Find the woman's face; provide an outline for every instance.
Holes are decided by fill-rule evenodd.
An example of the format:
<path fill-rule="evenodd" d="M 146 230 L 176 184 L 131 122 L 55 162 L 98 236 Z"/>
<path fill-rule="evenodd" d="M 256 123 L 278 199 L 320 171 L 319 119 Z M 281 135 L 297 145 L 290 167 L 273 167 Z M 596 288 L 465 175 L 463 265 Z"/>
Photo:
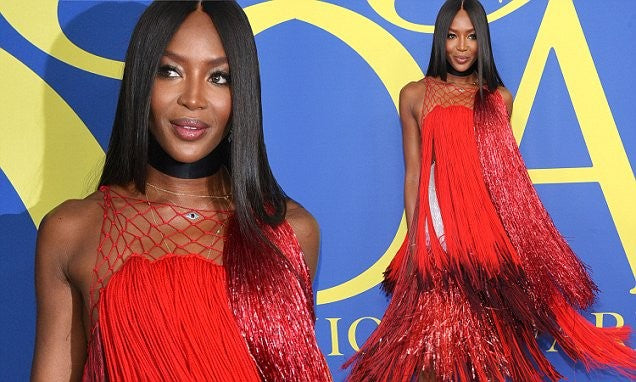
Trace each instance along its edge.
<path fill-rule="evenodd" d="M 477 59 L 478 49 L 478 44 L 477 39 L 473 25 L 467 13 L 464 9 L 460 9 L 454 18 L 449 28 L 446 41 L 446 57 L 449 64 L 456 70 L 462 72 L 468 70 L 474 64 Z"/>
<path fill-rule="evenodd" d="M 201 10 L 196 10 L 186 18 L 169 43 L 161 59 L 151 93 L 151 131 L 163 149 L 175 160 L 186 163 L 191 163 L 204 157 L 215 149 L 225 134 L 232 107 L 229 79 L 229 66 L 223 46 L 218 33 L 209 16 Z"/>

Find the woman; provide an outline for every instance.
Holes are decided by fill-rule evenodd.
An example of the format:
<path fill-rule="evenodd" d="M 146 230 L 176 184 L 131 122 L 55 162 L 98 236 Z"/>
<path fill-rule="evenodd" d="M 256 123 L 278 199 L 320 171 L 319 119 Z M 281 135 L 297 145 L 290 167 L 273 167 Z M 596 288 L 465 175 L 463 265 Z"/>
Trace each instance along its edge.
<path fill-rule="evenodd" d="M 477 0 L 447 0 L 436 18 L 432 51 L 426 78 L 403 87 L 400 97 L 400 111 L 406 169 L 404 191 L 409 235 L 385 274 L 384 288 L 393 295 L 381 324 L 350 362 L 354 364 L 350 381 L 410 381 L 415 374 L 422 380 L 467 381 L 526 381 L 559 380 L 561 376 L 544 356 L 534 339 L 537 331 L 552 335 L 570 358 L 582 361 L 586 367 L 610 366 L 631 377 L 636 369 L 635 352 L 619 342 L 629 337 L 629 329 L 597 329 L 575 311 L 592 304 L 596 289 L 586 270 L 557 231 L 534 190 L 509 127 L 513 98 L 503 86 L 493 60 L 485 11 Z"/>
<path fill-rule="evenodd" d="M 149 6 L 138 22 L 130 42 L 114 126 L 98 191 L 83 200 L 67 201 L 48 214 L 38 232 L 36 272 L 38 307 L 36 345 L 32 373 L 32 380 L 86 380 L 331 381 L 326 363 L 316 344 L 310 274 L 315 274 L 319 234 L 316 222 L 308 212 L 287 197 L 276 182 L 269 167 L 263 140 L 259 74 L 255 43 L 248 20 L 238 4 L 227 1 L 202 2 L 157 2 Z"/>

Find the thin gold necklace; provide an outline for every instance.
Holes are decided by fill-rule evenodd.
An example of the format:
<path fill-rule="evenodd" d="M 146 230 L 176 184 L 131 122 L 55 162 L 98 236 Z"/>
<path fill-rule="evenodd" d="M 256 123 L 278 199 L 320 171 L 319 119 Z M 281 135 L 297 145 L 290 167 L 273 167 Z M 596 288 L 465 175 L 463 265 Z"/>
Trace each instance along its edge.
<path fill-rule="evenodd" d="M 157 215 L 148 198 L 147 194 L 144 194 L 146 202 L 149 207 L 151 211 L 151 216 L 156 229 L 158 230 L 161 236 L 161 241 L 167 249 L 167 253 L 176 254 L 169 247 L 166 239 L 164 234 L 159 227 L 157 219 Z M 190 220 L 197 220 L 200 216 L 195 210 L 183 215 Z M 226 222 L 224 220 L 215 232 L 216 236 L 220 234 Z M 206 259 L 210 258 L 212 247 L 212 243 L 208 248 Z M 175 251 L 177 246 L 175 242 Z M 170 201 L 172 205 L 175 203 Z"/>
<path fill-rule="evenodd" d="M 173 191 L 163 188 L 151 183 L 147 182 L 146 184 L 151 187 L 159 191 L 169 194 L 177 196 L 183 196 L 197 198 L 220 199 L 229 201 L 232 196 L 232 192 L 224 195 L 203 195 L 183 193 Z"/>
<path fill-rule="evenodd" d="M 150 209 L 151 213 L 151 217 L 152 217 L 155 228 L 160 233 L 161 237 L 161 241 L 167 249 L 167 253 L 174 253 L 170 249 L 166 241 L 165 236 L 161 230 L 157 221 L 156 214 L 153 207 L 152 206 L 148 199 L 147 194 L 144 194 L 147 203 Z M 175 250 L 176 248 L 176 243 L 175 245 Z"/>
<path fill-rule="evenodd" d="M 447 81 L 445 82 L 452 85 L 459 90 L 459 92 L 463 93 L 467 91 L 467 88 L 474 87 L 478 86 L 477 80 L 473 81 L 474 82 L 459 83 L 451 81 Z"/>
<path fill-rule="evenodd" d="M 478 84 L 478 79 L 476 79 L 472 81 L 466 82 L 462 82 L 448 81 L 448 78 L 446 82 L 452 84 L 459 87 L 468 86 L 472 85 L 473 86 L 477 86 Z"/>

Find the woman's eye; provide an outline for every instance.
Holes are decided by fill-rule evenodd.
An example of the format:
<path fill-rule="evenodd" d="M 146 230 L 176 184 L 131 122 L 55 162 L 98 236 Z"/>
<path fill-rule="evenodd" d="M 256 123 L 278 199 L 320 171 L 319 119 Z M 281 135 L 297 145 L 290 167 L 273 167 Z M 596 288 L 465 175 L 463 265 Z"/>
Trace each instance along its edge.
<path fill-rule="evenodd" d="M 457 36 L 453 33 L 448 33 L 447 35 L 447 39 L 453 39 Z"/>
<path fill-rule="evenodd" d="M 180 75 L 178 71 L 175 67 L 168 65 L 164 65 L 159 67 L 158 72 L 157 71 L 158 76 L 165 78 L 174 78 L 179 76 Z"/>
<path fill-rule="evenodd" d="M 221 85 L 229 84 L 230 80 L 230 74 L 226 72 L 218 71 L 211 74 L 210 81 L 213 83 Z"/>
<path fill-rule="evenodd" d="M 477 38 L 476 34 L 472 33 L 474 34 L 471 34 L 467 37 L 472 40 L 476 40 Z"/>

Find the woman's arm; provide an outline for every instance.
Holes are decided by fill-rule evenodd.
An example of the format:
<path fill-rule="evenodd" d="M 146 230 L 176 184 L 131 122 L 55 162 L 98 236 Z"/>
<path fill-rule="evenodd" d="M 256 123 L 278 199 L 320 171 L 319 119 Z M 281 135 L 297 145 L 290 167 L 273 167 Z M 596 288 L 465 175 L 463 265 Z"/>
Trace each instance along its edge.
<path fill-rule="evenodd" d="M 286 219 L 292 228 L 298 240 L 300 246 L 303 252 L 305 261 L 309 269 L 310 276 L 312 283 L 316 272 L 319 252 L 320 233 L 318 223 L 312 215 L 300 205 L 290 200 L 287 204 L 287 210 Z"/>
<path fill-rule="evenodd" d="M 35 350 L 31 374 L 31 381 L 69 381 L 81 379 L 86 353 L 86 342 L 82 320 L 83 305 L 81 293 L 70 283 L 68 273 L 69 263 L 77 235 L 72 228 L 78 224 L 73 221 L 73 207 L 66 202 L 47 215 L 39 227 L 36 247 L 35 276 L 37 303 L 37 316 Z"/>
<path fill-rule="evenodd" d="M 500 95 L 501 95 L 506 107 L 508 115 L 508 119 L 510 120 L 512 114 L 513 106 L 513 98 L 511 93 L 504 87 L 499 86 L 497 90 L 499 91 Z"/>
<path fill-rule="evenodd" d="M 424 86 L 422 82 L 413 82 L 408 84 L 401 90 L 400 94 L 399 111 L 402 130 L 403 150 L 405 165 L 404 194 L 404 201 L 407 223 L 409 228 L 412 220 L 416 203 L 419 184 L 421 161 L 421 142 L 419 122 L 421 108 L 424 90 Z"/>

